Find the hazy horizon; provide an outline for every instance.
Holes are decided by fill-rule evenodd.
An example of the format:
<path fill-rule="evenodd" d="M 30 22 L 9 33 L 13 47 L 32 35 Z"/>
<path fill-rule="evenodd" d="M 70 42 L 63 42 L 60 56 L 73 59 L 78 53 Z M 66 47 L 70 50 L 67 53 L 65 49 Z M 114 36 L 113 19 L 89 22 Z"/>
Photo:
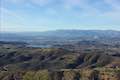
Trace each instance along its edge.
<path fill-rule="evenodd" d="M 30 33 L 28 32 L 32 33 L 36 32 L 35 33 L 43 32 L 56 31 L 70 31 L 71 30 L 76 31 L 74 30 L 81 31 L 119 31 L 120 33 L 120 30 L 110 29 L 53 29 L 55 30 L 50 30 L 38 31 L 0 31 L 0 33 Z"/>

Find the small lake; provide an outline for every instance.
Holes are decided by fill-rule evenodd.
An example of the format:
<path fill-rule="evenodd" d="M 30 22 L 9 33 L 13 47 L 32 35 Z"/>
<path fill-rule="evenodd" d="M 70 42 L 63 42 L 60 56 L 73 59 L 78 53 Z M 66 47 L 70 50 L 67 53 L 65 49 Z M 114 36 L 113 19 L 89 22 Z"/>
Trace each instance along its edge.
<path fill-rule="evenodd" d="M 31 44 L 26 47 L 29 47 L 40 48 L 51 48 L 53 46 L 51 45 L 33 45 Z"/>

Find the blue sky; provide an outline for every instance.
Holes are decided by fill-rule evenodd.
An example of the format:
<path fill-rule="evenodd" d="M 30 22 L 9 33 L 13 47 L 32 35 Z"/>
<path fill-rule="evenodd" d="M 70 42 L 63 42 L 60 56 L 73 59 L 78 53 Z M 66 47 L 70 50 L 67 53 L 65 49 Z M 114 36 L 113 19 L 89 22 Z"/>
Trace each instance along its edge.
<path fill-rule="evenodd" d="M 48 30 L 65 29 L 105 29 L 120 30 L 120 0 L 0 0 L 0 30 L 3 31 L 44 31 Z"/>

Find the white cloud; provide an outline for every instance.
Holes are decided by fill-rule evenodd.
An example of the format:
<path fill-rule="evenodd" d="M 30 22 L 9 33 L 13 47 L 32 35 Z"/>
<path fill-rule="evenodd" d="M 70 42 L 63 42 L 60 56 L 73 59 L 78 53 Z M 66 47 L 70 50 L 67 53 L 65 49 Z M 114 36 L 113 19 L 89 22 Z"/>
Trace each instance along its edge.
<path fill-rule="evenodd" d="M 106 3 L 112 7 L 112 10 L 103 14 L 102 15 L 102 16 L 109 17 L 115 20 L 120 20 L 120 0 L 104 0 L 105 4 Z"/>
<path fill-rule="evenodd" d="M 118 10 L 120 10 L 120 0 L 104 0 L 105 2 L 113 7 L 113 9 Z"/>
<path fill-rule="evenodd" d="M 8 3 L 16 4 L 20 4 L 24 5 L 29 3 L 41 6 L 45 6 L 51 2 L 53 0 L 3 0 L 1 1 L 5 3 L 3 4 L 8 4 L 6 3 L 10 4 Z"/>
<path fill-rule="evenodd" d="M 57 16 L 57 11 L 55 9 L 49 8 L 46 10 L 46 14 L 55 16 L 56 14 Z"/>
<path fill-rule="evenodd" d="M 5 25 L 3 24 L 8 22 L 6 22 L 9 18 L 7 17 L 11 17 L 12 19 L 10 20 L 15 19 L 16 19 L 17 22 L 21 24 L 23 24 L 21 23 L 25 20 L 24 17 L 23 17 L 20 15 L 5 8 L 1 7 L 0 8 L 1 14 L 0 15 L 0 19 L 2 24 L 0 25 Z"/>
<path fill-rule="evenodd" d="M 101 15 L 102 17 L 103 15 L 105 19 L 106 16 L 106 18 L 110 18 L 115 21 L 120 21 L 120 11 L 109 11 L 111 12 L 107 12 Z"/>
<path fill-rule="evenodd" d="M 102 16 L 116 17 L 118 16 L 119 18 L 120 14 L 119 16 L 120 10 L 120 0 L 100 0 L 105 2 L 102 3 L 106 3 L 110 5 L 113 9 L 114 10 L 112 10 L 108 12 L 109 11 L 100 12 L 101 10 L 96 7 L 92 7 L 94 6 L 88 2 L 91 0 L 59 0 L 60 3 L 57 3 L 55 5 L 57 4 L 58 8 L 55 8 L 54 3 L 57 1 L 55 0 L 1 0 L 4 1 L 10 2 L 15 4 L 22 3 L 22 4 L 18 6 L 24 6 L 26 2 L 26 6 L 27 4 L 31 9 L 31 5 L 33 8 L 37 8 L 34 6 L 38 5 L 44 7 L 46 7 L 46 10 L 45 10 L 47 14 L 54 15 L 59 14 L 61 14 L 57 12 L 59 12 L 59 8 L 61 8 L 60 10 L 66 11 L 68 10 L 72 12 L 72 11 L 78 15 L 76 16 L 97 16 L 101 15 L 99 16 L 103 15 Z M 76 11 L 74 9 L 76 7 L 81 8 L 79 9 Z M 47 6 L 50 4 L 52 4 L 52 6 Z M 73 14 L 71 13 L 71 15 L 75 15 Z M 10 3 L 5 3 L 8 4 Z M 103 6 L 106 7 L 108 6 Z M 54 7 L 55 9 L 54 11 Z M 81 9 L 81 12 L 80 10 Z M 79 13 L 80 12 L 82 13 Z"/>
<path fill-rule="evenodd" d="M 30 2 L 33 2 L 31 3 L 36 4 L 40 6 L 44 6 L 48 5 L 51 1 L 52 0 L 30 0 Z"/>
<path fill-rule="evenodd" d="M 3 2 L 8 3 L 18 4 L 22 4 L 26 2 L 24 1 L 28 1 L 26 0 L 2 0 Z"/>
<path fill-rule="evenodd" d="M 67 10 L 74 10 L 75 7 L 78 7 L 79 8 L 79 12 L 81 8 L 81 12 L 84 13 L 82 14 L 86 16 L 91 15 L 95 15 L 99 13 L 99 10 L 91 5 L 90 3 L 89 5 L 89 0 L 65 0 L 64 3 L 64 8 Z"/>

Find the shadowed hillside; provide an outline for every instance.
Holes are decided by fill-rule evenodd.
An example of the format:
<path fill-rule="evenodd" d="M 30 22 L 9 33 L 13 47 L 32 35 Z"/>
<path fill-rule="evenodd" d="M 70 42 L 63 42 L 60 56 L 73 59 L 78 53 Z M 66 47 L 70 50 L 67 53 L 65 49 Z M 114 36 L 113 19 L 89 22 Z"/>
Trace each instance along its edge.
<path fill-rule="evenodd" d="M 48 69 L 67 69 L 84 68 L 91 68 L 102 67 L 112 64 L 114 62 L 118 62 L 118 66 L 119 64 L 120 58 L 116 57 L 117 56 L 108 55 L 103 52 L 104 53 L 95 53 L 97 52 L 86 53 L 89 51 L 80 52 L 70 51 L 65 49 L 59 48 L 33 48 L 21 46 L 19 44 L 19 46 L 11 44 L 4 44 L 2 43 L 0 47 L 0 66 L 2 71 L 2 69 L 9 70 L 15 70 L 20 69 L 27 70 L 25 69 L 31 70 Z"/>

